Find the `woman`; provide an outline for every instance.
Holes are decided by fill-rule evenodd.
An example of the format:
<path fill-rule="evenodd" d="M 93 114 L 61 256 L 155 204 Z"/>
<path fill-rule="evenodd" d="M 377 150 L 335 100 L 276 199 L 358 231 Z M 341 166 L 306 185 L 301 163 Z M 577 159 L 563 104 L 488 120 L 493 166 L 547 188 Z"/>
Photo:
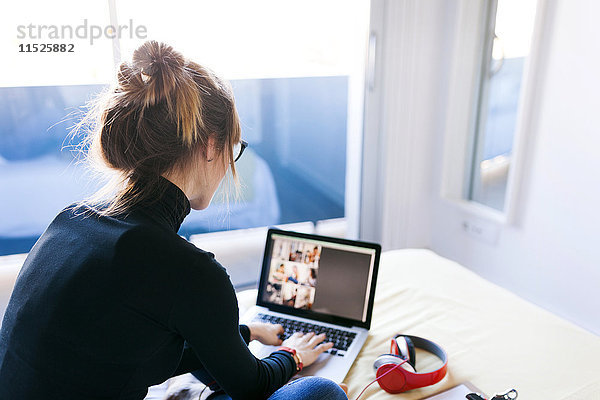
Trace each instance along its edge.
<path fill-rule="evenodd" d="M 308 280 L 308 284 L 312 287 L 316 287 L 317 277 L 316 269 L 314 268 L 310 268 L 310 272 Z"/>
<path fill-rule="evenodd" d="M 97 121 L 89 151 L 121 177 L 111 199 L 69 206 L 57 216 L 32 249 L 18 277 L 0 333 L 0 399 L 143 399 L 149 386 L 176 375 L 192 371 L 221 393 L 213 398 L 258 399 L 347 398 L 340 387 L 321 378 L 304 378 L 285 385 L 302 365 L 308 366 L 324 351 L 333 346 L 321 336 L 295 334 L 283 342 L 277 336 L 283 332 L 282 326 L 261 324 L 238 325 L 238 308 L 234 290 L 225 269 L 209 253 L 194 247 L 176 234 L 189 209 L 206 209 L 229 168 L 236 178 L 235 163 L 243 151 L 239 122 L 230 87 L 204 67 L 190 61 L 164 44 L 148 41 L 134 52 L 132 63 L 122 63 L 118 75 L 118 84 L 96 108 Z M 267 344 L 286 346 L 261 360 L 254 358 L 246 344 L 255 339 Z"/>

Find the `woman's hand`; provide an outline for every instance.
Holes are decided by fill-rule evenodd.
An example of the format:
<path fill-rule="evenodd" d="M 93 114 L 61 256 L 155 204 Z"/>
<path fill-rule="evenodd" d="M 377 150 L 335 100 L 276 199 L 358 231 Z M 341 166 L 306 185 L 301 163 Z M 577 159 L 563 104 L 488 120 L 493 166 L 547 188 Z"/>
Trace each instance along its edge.
<path fill-rule="evenodd" d="M 332 342 L 322 343 L 326 336 L 325 334 L 315 335 L 314 331 L 303 335 L 301 332 L 297 332 L 284 341 L 282 345 L 288 347 L 295 349 L 299 355 L 305 367 L 313 363 L 321 353 L 332 348 L 333 344 Z"/>
<path fill-rule="evenodd" d="M 252 323 L 248 325 L 250 332 L 250 340 L 257 340 L 262 343 L 266 345 L 273 345 L 277 346 L 282 344 L 282 340 L 278 337 L 285 332 L 281 324 L 262 323 Z"/>

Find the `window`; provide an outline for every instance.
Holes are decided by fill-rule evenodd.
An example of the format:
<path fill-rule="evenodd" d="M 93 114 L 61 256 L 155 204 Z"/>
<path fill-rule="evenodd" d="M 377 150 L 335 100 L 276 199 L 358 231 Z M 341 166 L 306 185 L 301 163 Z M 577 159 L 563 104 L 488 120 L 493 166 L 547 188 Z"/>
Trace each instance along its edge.
<path fill-rule="evenodd" d="M 3 72 L 0 76 L 0 255 L 27 252 L 54 217 L 65 206 L 86 196 L 94 189 L 93 182 L 84 174 L 85 169 L 76 164 L 72 153 L 68 149 L 62 150 L 71 125 L 68 115 L 106 85 L 114 74 L 113 46 L 110 40 L 97 40 L 91 45 L 88 38 L 47 39 L 49 26 L 76 28 L 90 25 L 105 26 L 110 23 L 108 2 L 83 2 L 71 0 L 56 2 L 38 2 L 33 8 L 30 2 L 11 2 L 2 13 L 3 47 Z M 74 53 L 19 53 L 18 45 L 32 43 L 70 43 L 74 45 Z M 18 39 L 18 27 L 23 26 L 26 37 Z M 82 37 L 85 29 L 79 28 Z"/>
<path fill-rule="evenodd" d="M 504 211 L 509 172 L 513 154 L 513 143 L 521 97 L 524 67 L 530 50 L 536 7 L 536 0 L 498 0 L 490 5 L 486 44 L 484 52 L 482 79 L 479 96 L 477 127 L 473 141 L 472 157 L 468 161 L 467 176 L 467 198 L 500 211 Z"/>
<path fill-rule="evenodd" d="M 349 139 L 360 143 L 363 87 L 363 73 L 369 17 L 369 1 L 349 2 L 338 0 L 316 1 L 239 0 L 188 2 L 172 0 L 167 7 L 148 7 L 147 2 L 119 0 L 93 3 L 81 2 L 47 6 L 62 11 L 60 15 L 39 13 L 36 18 L 46 24 L 82 24 L 84 19 L 99 25 L 130 24 L 146 27 L 147 39 L 125 35 L 118 40 L 100 39 L 92 45 L 79 42 L 80 51 L 69 61 L 58 56 L 50 63 L 53 68 L 36 73 L 29 69 L 13 82 L 3 82 L 0 95 L 4 110 L 0 116 L 0 255 L 28 251 L 58 211 L 69 204 L 96 190 L 97 184 L 67 149 L 61 151 L 70 126 L 75 122 L 65 117 L 112 81 L 117 59 L 129 59 L 133 50 L 146 39 L 165 41 L 188 57 L 214 70 L 232 83 L 242 124 L 242 136 L 250 145 L 237 165 L 242 181 L 241 199 L 228 205 L 218 194 L 209 208 L 201 212 L 193 211 L 184 222 L 180 234 L 187 236 L 197 233 L 342 217 L 346 215 L 347 169 L 348 157 L 360 157 L 349 151 Z M 14 15 L 28 15 L 27 21 L 15 21 L 14 25 L 30 23 L 29 11 L 22 10 Z M 14 65 L 26 65 L 25 59 L 16 59 Z"/>

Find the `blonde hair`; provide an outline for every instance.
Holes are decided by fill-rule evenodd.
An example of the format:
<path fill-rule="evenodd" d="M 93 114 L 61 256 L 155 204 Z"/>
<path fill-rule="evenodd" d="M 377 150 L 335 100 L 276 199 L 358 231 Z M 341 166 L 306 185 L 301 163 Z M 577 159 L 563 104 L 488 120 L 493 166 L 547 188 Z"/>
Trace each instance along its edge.
<path fill-rule="evenodd" d="M 93 101 L 87 114 L 75 128 L 77 132 L 83 129 L 89 132 L 83 146 L 87 148 L 88 158 L 94 163 L 107 167 L 115 173 L 113 179 L 86 201 L 89 205 L 102 201 L 106 206 L 99 211 L 104 215 L 115 215 L 126 211 L 139 202 L 160 198 L 165 185 L 157 185 L 162 174 L 181 172 L 194 166 L 200 151 L 205 156 L 209 137 L 214 138 L 217 151 L 224 156 L 219 158 L 230 171 L 237 184 L 237 177 L 234 161 L 233 146 L 241 140 L 240 123 L 231 86 L 208 69 L 185 58 L 170 46 L 150 40 L 134 51 L 131 63 L 125 62 L 120 65 L 117 84 Z"/>

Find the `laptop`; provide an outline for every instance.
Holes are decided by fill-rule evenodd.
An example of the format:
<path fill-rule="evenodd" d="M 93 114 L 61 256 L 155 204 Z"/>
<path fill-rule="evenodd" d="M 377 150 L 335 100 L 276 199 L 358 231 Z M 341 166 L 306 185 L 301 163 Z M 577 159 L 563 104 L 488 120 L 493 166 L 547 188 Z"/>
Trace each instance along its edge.
<path fill-rule="evenodd" d="M 381 248 L 378 244 L 272 229 L 268 230 L 256 305 L 241 317 L 242 323 L 259 322 L 282 324 L 285 330 L 282 339 L 287 338 L 296 331 L 326 333 L 326 340 L 334 343 L 333 348 L 319 356 L 315 363 L 303 369 L 298 376 L 310 375 L 323 376 L 341 384 L 367 338 L 370 327 Z M 254 340 L 249 346 L 254 355 L 260 359 L 276 350 L 278 346 L 268 346 Z"/>

